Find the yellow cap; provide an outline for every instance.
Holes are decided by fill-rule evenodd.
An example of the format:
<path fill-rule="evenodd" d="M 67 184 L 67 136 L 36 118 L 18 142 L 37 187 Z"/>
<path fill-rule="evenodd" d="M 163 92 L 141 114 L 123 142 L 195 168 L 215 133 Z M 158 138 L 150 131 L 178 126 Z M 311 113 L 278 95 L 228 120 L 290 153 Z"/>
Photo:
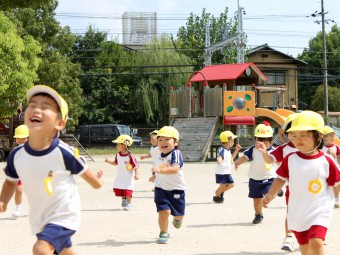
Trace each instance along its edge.
<path fill-rule="evenodd" d="M 175 140 L 179 140 L 179 133 L 176 128 L 175 128 L 171 126 L 166 126 L 162 127 L 159 131 L 158 130 L 157 137 L 171 137 L 177 139 Z"/>
<path fill-rule="evenodd" d="M 333 129 L 329 126 L 324 126 L 323 133 L 323 135 L 326 135 L 330 133 L 335 133 L 334 129 Z"/>
<path fill-rule="evenodd" d="M 155 130 L 151 132 L 150 131 L 149 135 L 153 135 L 153 134 L 157 135 L 158 134 L 158 130 Z"/>
<path fill-rule="evenodd" d="M 237 138 L 239 136 L 234 135 L 231 131 L 225 131 L 221 133 L 219 137 L 222 143 L 228 142 L 232 140 L 233 139 Z"/>
<path fill-rule="evenodd" d="M 14 139 L 15 138 L 25 138 L 29 137 L 29 131 L 27 126 L 25 125 L 21 125 L 19 126 L 15 129 Z"/>
<path fill-rule="evenodd" d="M 68 106 L 66 102 L 55 90 L 48 86 L 44 85 L 36 85 L 29 89 L 27 93 L 27 100 L 28 104 L 29 102 L 34 95 L 41 93 L 45 93 L 49 95 L 55 100 L 59 107 L 62 117 L 62 119 L 67 121 L 68 113 Z"/>
<path fill-rule="evenodd" d="M 271 126 L 268 126 L 264 124 L 260 124 L 258 125 L 257 125 L 255 129 L 254 136 L 257 137 L 268 138 L 273 136 L 273 130 Z"/>
<path fill-rule="evenodd" d="M 117 137 L 118 138 L 112 141 L 113 143 L 117 143 L 124 144 L 128 146 L 131 146 L 133 142 L 133 139 L 128 135 L 119 135 L 121 136 Z"/>
<path fill-rule="evenodd" d="M 287 130 L 287 132 L 298 131 L 310 131 L 315 130 L 323 134 L 324 126 L 324 121 L 321 115 L 315 112 L 311 111 L 304 111 L 300 113 L 299 113 L 296 117 L 292 122 L 291 128 Z"/>
<path fill-rule="evenodd" d="M 290 114 L 285 120 L 285 122 L 282 126 L 282 128 L 285 132 L 286 131 L 287 127 L 299 113 L 294 113 Z"/>

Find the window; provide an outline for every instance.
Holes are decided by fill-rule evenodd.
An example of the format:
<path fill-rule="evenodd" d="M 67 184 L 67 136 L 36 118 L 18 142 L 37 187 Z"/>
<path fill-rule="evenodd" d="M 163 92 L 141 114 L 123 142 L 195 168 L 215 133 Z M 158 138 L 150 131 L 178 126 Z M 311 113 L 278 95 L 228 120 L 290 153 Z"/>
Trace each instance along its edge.
<path fill-rule="evenodd" d="M 264 73 L 268 78 L 267 85 L 285 85 L 285 72 L 281 71 L 272 71 L 268 72 L 264 72 Z"/>

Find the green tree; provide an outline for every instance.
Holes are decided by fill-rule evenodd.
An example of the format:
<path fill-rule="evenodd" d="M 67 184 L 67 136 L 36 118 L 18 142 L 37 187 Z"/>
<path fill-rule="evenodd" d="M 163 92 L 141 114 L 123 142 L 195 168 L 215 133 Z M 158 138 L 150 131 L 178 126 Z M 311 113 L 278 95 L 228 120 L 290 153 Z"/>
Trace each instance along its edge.
<path fill-rule="evenodd" d="M 304 49 L 302 54 L 298 56 L 298 58 L 308 63 L 305 69 L 300 71 L 299 79 L 299 86 L 298 90 L 299 96 L 299 100 L 303 102 L 312 107 L 311 101 L 319 85 L 323 83 L 323 57 L 322 38 L 322 34 L 320 31 L 314 38 L 309 41 L 309 47 Z M 334 86 L 338 87 L 340 84 L 340 69 L 339 65 L 340 59 L 340 31 L 338 26 L 334 25 L 329 33 L 325 34 L 326 39 L 327 55 L 328 83 L 330 86 Z M 329 101 L 330 105 L 332 103 Z"/>
<path fill-rule="evenodd" d="M 49 0 L 37 8 L 23 8 L 7 9 L 6 14 L 18 28 L 18 33 L 21 37 L 30 36 L 40 42 L 41 50 L 41 62 L 37 71 L 38 77 L 34 84 L 45 84 L 57 89 L 69 104 L 70 120 L 67 126 L 67 130 L 73 130 L 78 123 L 78 119 L 82 113 L 82 102 L 81 97 L 82 91 L 80 87 L 78 78 L 79 69 L 79 65 L 73 63 L 70 58 L 75 40 L 75 36 L 71 32 L 69 27 L 62 28 L 54 16 L 54 11 L 57 6 L 57 1 L 53 0 Z"/>
<path fill-rule="evenodd" d="M 185 26 L 180 27 L 177 34 L 177 39 L 172 38 L 175 47 L 179 49 L 180 52 L 188 56 L 197 66 L 196 70 L 201 69 L 205 62 L 205 39 L 206 25 L 209 19 L 210 21 L 210 41 L 211 45 L 223 41 L 223 35 L 227 25 L 229 29 L 228 34 L 229 38 L 235 35 L 237 30 L 237 22 L 233 19 L 228 19 L 228 10 L 227 6 L 218 18 L 208 13 L 203 9 L 201 17 L 191 13 Z M 212 63 L 216 64 L 229 63 L 235 63 L 237 59 L 237 52 L 235 47 L 231 46 L 225 47 L 219 51 L 215 51 L 212 56 Z"/>
<path fill-rule="evenodd" d="M 0 11 L 0 99 L 2 106 L 0 109 L 0 116 L 7 116 L 11 115 L 17 111 L 19 103 L 24 102 L 27 89 L 33 85 L 33 84 L 38 78 L 36 71 L 37 71 L 40 61 L 38 55 L 41 49 L 38 42 L 34 40 L 32 36 L 27 35 L 20 37 L 14 24 Z"/>
<path fill-rule="evenodd" d="M 186 86 L 189 75 L 193 72 L 192 63 L 190 59 L 186 55 L 170 50 L 172 43 L 169 37 L 164 36 L 159 38 L 155 38 L 151 44 L 146 46 L 146 49 L 142 52 L 130 52 L 130 57 L 125 65 L 138 68 L 131 69 L 137 74 L 125 77 L 125 83 L 130 84 L 131 98 L 135 109 L 138 109 L 134 116 L 147 123 L 168 124 L 169 96 L 169 87 L 177 88 L 182 86 Z M 125 72 L 128 72 L 128 68 Z"/>
<path fill-rule="evenodd" d="M 26 7 L 34 8 L 38 7 L 46 3 L 46 0 L 24 0 L 26 1 L 20 0 L 0 0 L 0 9 L 3 10 L 11 9 L 16 8 L 28 8 Z"/>
<path fill-rule="evenodd" d="M 336 87 L 329 87 L 328 90 L 328 102 L 329 100 L 328 109 L 330 111 L 339 111 L 340 99 L 340 88 Z M 324 86 L 320 84 L 317 89 L 311 100 L 311 108 L 315 111 L 323 111 L 324 109 Z"/>

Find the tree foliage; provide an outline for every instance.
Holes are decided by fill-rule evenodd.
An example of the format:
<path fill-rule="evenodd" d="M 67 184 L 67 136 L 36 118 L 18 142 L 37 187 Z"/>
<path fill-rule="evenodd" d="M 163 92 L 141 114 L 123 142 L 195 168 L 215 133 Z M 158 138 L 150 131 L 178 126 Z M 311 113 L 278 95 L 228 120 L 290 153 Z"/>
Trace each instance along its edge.
<path fill-rule="evenodd" d="M 188 56 L 195 64 L 200 65 L 195 69 L 201 69 L 205 62 L 205 39 L 206 25 L 209 19 L 210 21 L 210 41 L 211 45 L 223 41 L 224 35 L 228 35 L 229 38 L 235 35 L 237 30 L 237 22 L 233 19 L 228 19 L 228 9 L 227 6 L 218 18 L 208 13 L 203 8 L 201 17 L 191 13 L 185 26 L 180 27 L 177 34 L 177 39 L 173 39 L 175 47 L 179 49 L 180 52 Z M 221 50 L 214 52 L 212 56 L 212 63 L 216 64 L 229 63 L 235 63 L 237 59 L 237 52 L 235 47 L 229 46 L 230 47 L 225 47 Z M 225 31 L 227 27 L 229 31 Z"/>
<path fill-rule="evenodd" d="M 331 87 L 331 85 L 328 89 L 328 102 L 329 102 L 328 106 L 328 110 L 330 111 L 334 111 L 338 112 L 339 111 L 340 99 L 340 88 L 336 87 Z M 323 111 L 324 109 L 324 86 L 320 85 L 317 89 L 311 100 L 311 109 L 312 109 L 316 111 Z"/>
<path fill-rule="evenodd" d="M 20 103 L 25 101 L 26 90 L 36 81 L 38 77 L 36 72 L 40 62 L 38 55 L 41 49 L 38 42 L 31 36 L 27 35 L 20 37 L 15 26 L 4 14 L 0 12 L 0 99 L 2 106 L 0 109 L 0 116 L 8 116 L 16 112 Z"/>
<path fill-rule="evenodd" d="M 311 102 L 312 99 L 317 90 L 319 85 L 323 83 L 323 57 L 322 36 L 322 32 L 319 32 L 314 39 L 309 40 L 309 48 L 305 48 L 302 54 L 298 56 L 298 58 L 308 63 L 308 65 L 303 71 L 302 69 L 299 78 L 299 100 L 305 102 L 312 107 L 317 104 Z M 338 87 L 340 84 L 340 69 L 339 65 L 340 59 L 340 31 L 338 26 L 334 25 L 329 33 L 325 33 L 327 52 L 328 85 Z M 332 97 L 328 97 L 330 106 L 333 102 L 330 101 Z"/>
<path fill-rule="evenodd" d="M 21 8 L 7 9 L 6 16 L 10 18 L 17 28 L 18 35 L 23 38 L 30 36 L 40 43 L 41 51 L 40 55 L 41 61 L 37 71 L 37 78 L 33 84 L 45 84 L 50 86 L 57 90 L 65 99 L 68 102 L 70 115 L 71 118 L 66 129 L 73 130 L 78 123 L 78 119 L 82 112 L 82 102 L 81 97 L 82 91 L 77 77 L 79 72 L 79 65 L 73 63 L 70 59 L 74 43 L 76 38 L 70 31 L 69 27 L 62 28 L 54 16 L 54 11 L 57 6 L 57 1 L 53 0 L 49 0 L 35 8 Z M 26 86 L 33 86 L 32 82 Z"/>

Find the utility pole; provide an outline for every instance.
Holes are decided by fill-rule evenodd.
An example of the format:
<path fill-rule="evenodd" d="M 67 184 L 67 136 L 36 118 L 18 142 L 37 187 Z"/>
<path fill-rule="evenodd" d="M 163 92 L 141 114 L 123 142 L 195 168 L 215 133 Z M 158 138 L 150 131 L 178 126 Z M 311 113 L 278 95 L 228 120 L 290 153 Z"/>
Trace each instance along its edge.
<path fill-rule="evenodd" d="M 322 38 L 323 58 L 323 73 L 324 93 L 324 116 L 325 122 L 328 126 L 328 81 L 327 60 L 327 53 L 326 55 L 327 50 L 326 46 L 325 29 L 325 17 L 324 6 L 324 2 L 325 1 L 321 0 L 321 6 L 322 26 Z"/>

